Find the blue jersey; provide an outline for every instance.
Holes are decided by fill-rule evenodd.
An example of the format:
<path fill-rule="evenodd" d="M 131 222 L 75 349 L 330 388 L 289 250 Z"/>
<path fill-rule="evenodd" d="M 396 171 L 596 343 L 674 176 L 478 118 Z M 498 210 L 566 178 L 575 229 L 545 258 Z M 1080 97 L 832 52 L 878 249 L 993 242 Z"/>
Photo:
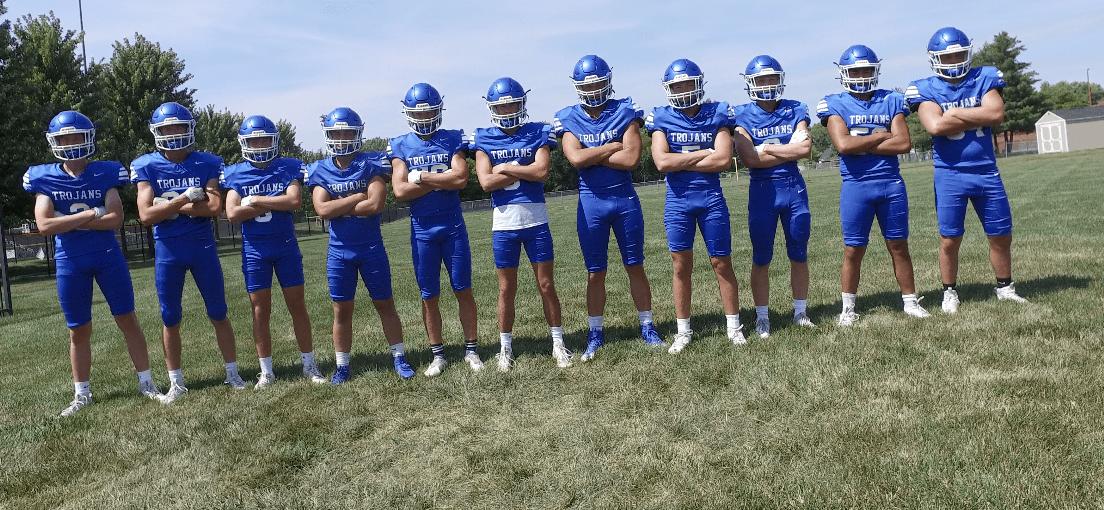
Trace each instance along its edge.
<path fill-rule="evenodd" d="M 621 141 L 627 129 L 636 129 L 633 124 L 643 119 L 644 113 L 629 97 L 622 99 L 610 99 L 597 119 L 591 118 L 582 105 L 578 104 L 563 109 L 556 113 L 553 123 L 553 133 L 557 136 L 562 136 L 566 132 L 573 134 L 585 148 L 597 147 L 610 142 Z M 593 165 L 578 169 L 579 191 L 598 190 L 632 185 L 632 171 L 615 170 L 602 165 Z"/>
<path fill-rule="evenodd" d="M 463 130 L 438 130 L 430 140 L 422 140 L 416 133 L 408 133 L 390 140 L 387 150 L 389 159 L 400 159 L 405 163 L 408 169 L 436 173 L 444 172 L 450 168 L 452 159 L 455 154 L 466 149 Z M 410 216 L 421 218 L 442 214 L 462 214 L 458 190 L 448 190 L 436 189 L 410 202 Z"/>
<path fill-rule="evenodd" d="M 735 107 L 736 125 L 748 132 L 755 146 L 765 144 L 788 144 L 797 126 L 803 121 L 809 124 L 810 120 L 807 106 L 799 101 L 783 99 L 774 111 L 767 113 L 755 101 Z M 767 168 L 750 168 L 751 179 L 767 179 L 800 175 L 799 168 L 795 160 Z"/>
<path fill-rule="evenodd" d="M 889 131 L 893 119 L 899 114 L 908 115 L 909 111 L 905 103 L 903 94 L 895 91 L 876 90 L 869 101 L 862 100 L 847 92 L 827 96 L 818 104 L 817 114 L 825 123 L 832 114 L 841 117 L 846 124 L 852 136 L 865 136 L 873 133 Z M 864 153 L 862 154 L 840 154 L 840 171 L 844 181 L 859 181 L 900 177 L 898 157 Z"/>
<path fill-rule="evenodd" d="M 143 155 L 134 160 L 131 165 L 131 182 L 135 184 L 142 181 L 148 182 L 155 196 L 171 200 L 192 187 L 205 187 L 208 181 L 219 178 L 223 161 L 220 157 L 205 152 L 193 151 L 180 164 L 169 161 L 159 151 Z M 180 214 L 174 218 L 164 220 L 154 225 L 154 239 L 160 239 L 183 236 L 196 237 L 206 237 L 211 235 L 211 218 Z"/>
<path fill-rule="evenodd" d="M 243 162 L 225 167 L 220 178 L 220 186 L 225 189 L 232 189 L 243 198 L 249 196 L 280 196 L 285 194 L 289 185 L 295 181 L 303 179 L 304 165 L 301 160 L 290 158 L 277 158 L 261 169 L 250 162 Z M 289 211 L 269 211 L 264 214 L 241 223 L 241 230 L 244 237 L 260 238 L 267 237 L 285 239 L 294 238 L 293 212 Z"/>
<path fill-rule="evenodd" d="M 550 125 L 536 122 L 525 123 L 514 135 L 507 135 L 498 127 L 476 129 L 470 142 L 470 150 L 481 151 L 489 156 L 492 166 L 512 162 L 522 165 L 532 164 L 539 149 L 545 146 L 555 149 L 558 143 Z M 491 192 L 492 206 L 497 208 L 505 205 L 519 203 L 544 203 L 543 182 L 531 181 L 522 179 L 512 185 Z"/>
<path fill-rule="evenodd" d="M 30 193 L 41 194 L 51 198 L 56 213 L 72 214 L 97 207 L 105 206 L 105 198 L 109 189 L 125 186 L 129 183 L 127 171 L 120 163 L 112 161 L 92 161 L 78 177 L 73 177 L 62 169 L 61 163 L 52 163 L 30 167 L 23 176 L 23 188 Z M 113 231 L 106 230 L 77 229 L 55 235 L 55 258 L 61 259 L 120 247 Z"/>
<path fill-rule="evenodd" d="M 307 182 L 309 187 L 322 186 L 332 198 L 339 198 L 366 191 L 371 180 L 379 176 L 385 180 L 389 178 L 391 170 L 390 160 L 384 152 L 373 151 L 357 153 L 352 163 L 344 170 L 337 168 L 332 157 L 316 161 L 307 166 Z M 369 243 L 379 243 L 382 239 L 380 213 L 369 217 L 357 216 L 334 217 L 330 221 L 330 246 L 355 245 Z"/>
<path fill-rule="evenodd" d="M 672 153 L 687 153 L 702 149 L 713 149 L 717 132 L 723 129 L 730 130 L 734 125 L 733 108 L 726 101 L 718 103 L 704 103 L 696 116 L 692 118 L 686 116 L 682 111 L 671 106 L 667 106 L 655 108 L 645 121 L 645 128 L 650 132 L 660 131 L 664 135 Z M 719 174 L 715 172 L 684 171 L 666 172 L 665 177 L 668 186 L 677 188 L 704 187 L 716 188 L 720 185 Z"/>
<path fill-rule="evenodd" d="M 905 93 L 906 100 L 910 106 L 917 105 L 926 101 L 933 101 L 945 111 L 955 108 L 981 107 L 983 95 L 991 90 L 1004 88 L 1006 84 L 1000 71 L 994 67 L 985 66 L 970 69 L 959 84 L 953 84 L 941 78 L 934 76 L 911 82 Z M 992 139 L 992 128 L 983 127 L 948 136 L 932 136 L 934 167 L 974 172 L 991 170 L 997 166 Z"/>

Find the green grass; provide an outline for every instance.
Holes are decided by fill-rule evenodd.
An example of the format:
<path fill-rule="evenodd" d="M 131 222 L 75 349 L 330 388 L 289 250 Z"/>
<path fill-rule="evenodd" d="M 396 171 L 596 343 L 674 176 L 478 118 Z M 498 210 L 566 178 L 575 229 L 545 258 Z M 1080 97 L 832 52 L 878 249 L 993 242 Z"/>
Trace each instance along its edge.
<path fill-rule="evenodd" d="M 921 321 L 904 316 L 889 260 L 877 235 L 865 262 L 859 294 L 860 322 L 847 329 L 837 328 L 842 244 L 838 218 L 839 175 L 825 171 L 807 177 L 813 212 L 810 307 L 816 330 L 790 328 L 789 274 L 780 239 L 771 275 L 773 336 L 736 349 L 726 341 L 715 279 L 698 241 L 693 312 L 694 342 L 678 357 L 644 347 L 623 270 L 610 268 L 606 344 L 595 361 L 560 371 L 554 364 L 531 270 L 521 269 L 514 371 L 471 373 L 462 362 L 455 299 L 441 298 L 451 367 L 440 377 L 401 381 L 394 375 L 374 310 L 361 287 L 354 332 L 353 380 L 341 387 L 315 387 L 301 378 L 289 319 L 277 297 L 273 322 L 278 384 L 263 392 L 222 387 L 223 367 L 195 287 L 185 294 L 184 370 L 191 392 L 169 407 L 136 397 L 136 377 L 102 297 L 95 303 L 93 389 L 97 403 L 67 420 L 55 418 L 72 395 L 66 332 L 52 279 L 21 281 L 14 289 L 16 315 L 0 322 L 0 508 L 545 508 L 896 507 L 925 508 L 1100 507 L 1104 502 L 1104 407 L 1101 370 L 1104 246 L 1098 219 L 1104 215 L 1104 150 L 1061 155 L 1027 156 L 1000 161 L 1015 217 L 1014 274 L 1027 306 L 996 301 L 984 237 L 975 216 L 968 216 L 959 281 L 962 306 L 954 317 L 939 313 L 938 243 L 929 165 L 904 169 L 912 203 L 912 251 L 918 287 L 934 317 Z M 550 201 L 557 255 L 557 280 L 569 347 L 581 352 L 585 339 L 585 274 L 575 234 L 575 198 Z M 430 361 L 408 250 L 408 221 L 383 226 L 409 358 L 420 372 Z M 670 263 L 662 227 L 662 186 L 639 189 L 647 221 L 647 262 L 658 328 L 666 339 L 674 332 Z M 490 252 L 488 213 L 469 215 L 483 357 L 494 352 L 496 283 Z M 324 277 L 325 238 L 302 240 L 316 349 L 324 372 L 332 372 L 331 309 Z M 229 250 L 222 258 L 240 362 L 245 377 L 258 373 L 239 256 Z M 744 324 L 754 319 L 746 285 L 751 253 L 746 231 L 747 180 L 723 183 L 730 204 Z M 159 343 L 159 314 L 149 264 L 133 266 L 140 320 L 148 338 L 156 381 L 166 384 Z"/>

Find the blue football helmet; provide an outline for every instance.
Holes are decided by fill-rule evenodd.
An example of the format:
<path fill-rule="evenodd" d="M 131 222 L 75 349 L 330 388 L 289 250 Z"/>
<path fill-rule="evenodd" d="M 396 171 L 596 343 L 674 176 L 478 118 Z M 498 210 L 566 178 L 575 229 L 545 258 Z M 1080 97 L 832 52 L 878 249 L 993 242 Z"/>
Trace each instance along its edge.
<path fill-rule="evenodd" d="M 846 90 L 855 93 L 863 93 L 872 92 L 877 87 L 880 70 L 880 61 L 872 49 L 864 45 L 853 45 L 845 50 L 837 64 L 839 71 L 841 83 Z M 868 77 L 851 77 L 849 70 L 872 69 L 872 74 Z"/>
<path fill-rule="evenodd" d="M 704 75 L 697 64 L 687 59 L 678 59 L 671 63 L 665 71 L 662 82 L 670 105 L 676 108 L 683 109 L 691 108 L 702 103 L 704 99 Z M 692 90 L 680 93 L 672 92 L 672 84 L 690 81 L 695 85 Z"/>
<path fill-rule="evenodd" d="M 326 147 L 331 155 L 338 156 L 352 154 L 360 150 L 362 143 L 362 134 L 364 125 L 359 115 L 352 109 L 345 107 L 339 107 L 322 117 L 321 121 L 323 128 Z M 350 139 L 335 139 L 335 134 L 342 131 L 352 131 L 355 135 Z"/>
<path fill-rule="evenodd" d="M 784 91 L 784 85 L 785 73 L 780 63 L 770 55 L 761 55 L 752 59 L 747 66 L 743 74 L 748 95 L 754 101 L 767 101 L 780 100 Z M 757 84 L 757 79 L 773 75 L 777 75 L 777 84 Z"/>
<path fill-rule="evenodd" d="M 583 106 L 596 107 L 604 105 L 612 95 L 612 70 L 603 59 L 595 55 L 586 55 L 579 60 L 573 70 L 572 80 L 579 97 L 579 101 Z M 602 83 L 600 87 L 590 90 L 584 90 L 596 83 Z"/>
<path fill-rule="evenodd" d="M 154 136 L 156 148 L 163 150 L 175 150 L 187 148 L 195 143 L 195 134 L 194 130 L 196 122 L 188 109 L 179 103 L 169 102 L 161 105 L 153 113 L 149 125 L 150 130 Z M 184 125 L 188 128 L 184 133 L 172 135 L 168 134 L 161 134 L 160 130 L 164 127 L 179 124 Z"/>
<path fill-rule="evenodd" d="M 96 126 L 84 115 L 78 112 L 70 110 L 61 112 L 51 119 L 45 135 L 53 153 L 59 160 L 73 160 L 86 158 L 95 153 L 97 148 L 95 141 Z M 60 137 L 74 134 L 83 136 L 83 140 L 77 143 L 69 144 L 61 144 Z"/>
<path fill-rule="evenodd" d="M 243 158 L 250 162 L 261 163 L 273 160 L 278 154 L 280 137 L 278 128 L 269 118 L 259 115 L 255 115 L 245 119 L 239 129 L 237 138 L 241 147 Z M 256 139 L 269 139 L 269 144 L 258 147 L 251 147 L 249 142 Z"/>
<path fill-rule="evenodd" d="M 927 47 L 931 68 L 936 75 L 945 78 L 962 78 L 971 67 L 972 49 L 972 41 L 961 31 L 953 27 L 946 27 L 937 31 L 930 40 Z M 944 63 L 943 60 L 950 55 L 956 55 L 966 53 L 961 62 Z"/>
<path fill-rule="evenodd" d="M 403 100 L 403 110 L 409 126 L 416 134 L 425 136 L 433 134 L 439 129 L 442 122 L 443 98 L 435 88 L 426 83 L 418 83 L 410 88 Z M 433 112 L 433 116 L 422 118 L 416 118 L 414 113 Z"/>
<path fill-rule="evenodd" d="M 520 127 L 528 118 L 525 105 L 528 92 L 514 79 L 507 77 L 503 77 L 492 83 L 485 98 L 491 115 L 492 123 L 500 128 L 505 129 Z M 500 108 L 514 103 L 519 105 L 516 111 L 499 113 Z"/>

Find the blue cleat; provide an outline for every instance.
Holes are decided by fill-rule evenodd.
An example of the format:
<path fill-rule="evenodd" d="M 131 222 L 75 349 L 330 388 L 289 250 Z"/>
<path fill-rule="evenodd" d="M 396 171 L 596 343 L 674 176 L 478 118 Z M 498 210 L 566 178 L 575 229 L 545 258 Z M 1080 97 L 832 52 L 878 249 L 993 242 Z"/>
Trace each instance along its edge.
<path fill-rule="evenodd" d="M 350 377 L 350 372 L 348 366 L 338 366 L 337 370 L 330 380 L 330 385 L 339 385 L 347 381 Z"/>
<path fill-rule="evenodd" d="M 583 361 L 588 361 L 594 358 L 597 349 L 603 345 L 604 341 L 604 334 L 602 330 L 596 329 L 590 329 L 588 336 L 587 346 L 580 359 Z"/>
<path fill-rule="evenodd" d="M 405 380 L 414 377 L 415 373 L 411 366 L 407 362 L 404 355 L 400 355 L 394 356 L 394 366 L 396 371 L 401 378 Z"/>
<path fill-rule="evenodd" d="M 641 334 L 644 341 L 649 347 L 663 347 L 666 345 L 655 329 L 653 323 L 648 323 L 641 325 Z"/>

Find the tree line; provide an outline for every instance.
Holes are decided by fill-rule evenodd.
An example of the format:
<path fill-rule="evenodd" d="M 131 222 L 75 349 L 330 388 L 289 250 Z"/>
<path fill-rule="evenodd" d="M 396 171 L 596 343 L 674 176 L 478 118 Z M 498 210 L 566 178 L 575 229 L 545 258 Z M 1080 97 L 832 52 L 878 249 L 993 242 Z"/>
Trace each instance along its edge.
<path fill-rule="evenodd" d="M 97 123 L 98 158 L 128 163 L 138 156 L 155 150 L 147 124 L 152 111 L 163 102 L 174 101 L 188 107 L 196 118 L 196 148 L 222 157 L 229 164 L 242 161 L 236 134 L 245 115 L 211 105 L 197 106 L 194 97 L 195 90 L 184 85 L 192 78 L 180 56 L 137 33 L 114 43 L 111 58 L 84 64 L 78 47 L 84 35 L 64 28 L 53 12 L 37 16 L 27 15 L 0 23 L 0 201 L 5 226 L 15 226 L 33 217 L 33 197 L 22 190 L 21 177 L 29 166 L 55 160 L 42 134 L 52 117 L 62 110 L 79 110 Z M 975 54 L 974 65 L 994 65 L 1004 72 L 1007 121 L 993 130 L 1011 140 L 1011 132 L 1033 132 L 1034 122 L 1046 111 L 1087 105 L 1088 84 L 1073 82 L 1045 83 L 1036 91 L 1037 75 L 1017 59 L 1025 49 L 1018 39 L 1001 32 Z M 545 187 L 550 192 L 577 188 L 577 172 L 558 149 L 552 152 L 551 171 Z M 321 150 L 304 150 L 295 140 L 295 128 L 285 120 L 279 120 L 280 155 L 311 162 L 328 156 Z M 643 151 L 640 167 L 632 173 L 634 181 L 656 180 L 661 177 L 652 160 L 650 134 L 642 129 Z M 813 160 L 833 149 L 826 130 L 812 119 Z M 930 151 L 931 139 L 914 115 L 908 117 L 915 150 Z M 490 198 L 477 183 L 473 159 L 468 159 L 472 170 L 468 186 L 460 192 L 462 201 Z M 134 188 L 121 189 L 127 218 L 137 218 Z M 363 150 L 385 150 L 388 141 L 377 137 L 366 141 Z M 1104 98 L 1100 85 L 1092 84 L 1094 97 Z M 303 192 L 308 215 L 312 210 L 309 192 Z M 4 0 L 0 0 L 0 17 L 7 13 Z M 395 200 L 389 192 L 389 204 Z"/>

